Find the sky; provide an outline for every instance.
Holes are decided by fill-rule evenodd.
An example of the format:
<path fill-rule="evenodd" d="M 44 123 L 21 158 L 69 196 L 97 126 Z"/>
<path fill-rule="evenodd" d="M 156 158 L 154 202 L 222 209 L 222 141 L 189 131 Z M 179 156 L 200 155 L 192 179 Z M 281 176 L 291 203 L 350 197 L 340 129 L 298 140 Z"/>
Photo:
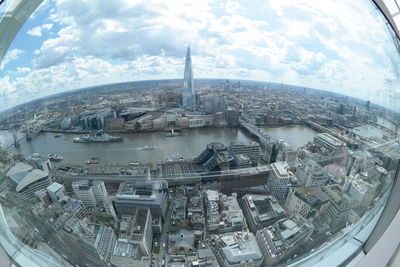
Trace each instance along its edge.
<path fill-rule="evenodd" d="M 395 49 L 389 32 L 377 10 L 367 0 L 268 0 L 221 1 L 217 0 L 171 0 L 167 1 L 149 0 L 121 0 L 105 1 L 83 0 L 45 0 L 22 27 L 0 65 L 0 110 L 40 97 L 68 90 L 109 83 L 152 79 L 183 78 L 184 60 L 187 45 L 191 46 L 194 78 L 218 78 L 241 79 L 276 82 L 328 90 L 372 101 L 400 111 L 399 55 Z"/>

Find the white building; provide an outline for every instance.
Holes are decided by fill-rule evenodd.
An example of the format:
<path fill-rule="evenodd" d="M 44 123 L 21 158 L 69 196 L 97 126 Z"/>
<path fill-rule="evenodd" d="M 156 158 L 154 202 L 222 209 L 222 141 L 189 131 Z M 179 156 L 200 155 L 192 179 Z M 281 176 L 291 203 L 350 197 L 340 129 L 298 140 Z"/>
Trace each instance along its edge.
<path fill-rule="evenodd" d="M 285 200 L 288 191 L 291 185 L 291 182 L 295 180 L 293 173 L 289 169 L 289 165 L 285 162 L 277 162 L 271 164 L 272 169 L 267 184 L 271 194 L 281 203 Z"/>
<path fill-rule="evenodd" d="M 61 201 L 67 197 L 66 194 L 64 186 L 56 182 L 54 182 L 45 189 L 47 189 L 47 193 L 52 201 L 52 202 L 57 203 Z"/>

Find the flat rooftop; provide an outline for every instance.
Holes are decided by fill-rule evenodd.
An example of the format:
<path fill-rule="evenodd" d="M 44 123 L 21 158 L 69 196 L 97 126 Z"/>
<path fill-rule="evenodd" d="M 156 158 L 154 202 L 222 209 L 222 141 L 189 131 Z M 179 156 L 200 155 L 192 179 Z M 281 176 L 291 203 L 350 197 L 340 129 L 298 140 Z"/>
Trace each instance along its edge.
<path fill-rule="evenodd" d="M 272 163 L 271 166 L 274 171 L 276 174 L 278 178 L 290 178 L 290 172 L 288 170 L 288 166 L 286 162 L 274 162 L 276 163 Z"/>

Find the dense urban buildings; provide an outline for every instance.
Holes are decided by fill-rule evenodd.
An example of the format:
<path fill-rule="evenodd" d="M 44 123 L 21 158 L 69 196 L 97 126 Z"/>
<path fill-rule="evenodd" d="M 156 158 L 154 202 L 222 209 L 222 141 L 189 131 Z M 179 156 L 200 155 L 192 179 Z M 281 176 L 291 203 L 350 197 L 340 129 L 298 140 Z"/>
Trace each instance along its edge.
<path fill-rule="evenodd" d="M 341 230 L 360 222 L 386 195 L 392 183 L 400 155 L 396 141 L 396 127 L 387 128 L 400 123 L 394 113 L 384 118 L 381 108 L 371 104 L 368 109 L 364 102 L 312 89 L 249 81 L 194 79 L 190 51 L 188 47 L 185 63 L 184 79 L 135 82 L 78 91 L 24 106 L 23 111 L 3 114 L 0 124 L 4 129 L 10 123 L 21 125 L 19 131 L 11 129 L 10 149 L 17 148 L 23 155 L 0 154 L 0 169 L 4 175 L 0 188 L 0 199 L 6 208 L 18 207 L 21 211 L 8 216 L 13 233 L 27 244 L 43 249 L 43 242 L 38 242 L 38 235 L 58 249 L 66 245 L 59 240 L 67 240 L 69 249 L 64 256 L 74 262 L 84 261 L 89 266 L 212 266 L 272 266 L 296 260 L 302 254 L 340 236 Z M 381 131 L 381 136 L 363 135 L 363 127 L 375 127 Z M 31 226 L 26 224 L 27 219 L 33 222 Z M 47 152 L 38 153 L 39 147 Z"/>

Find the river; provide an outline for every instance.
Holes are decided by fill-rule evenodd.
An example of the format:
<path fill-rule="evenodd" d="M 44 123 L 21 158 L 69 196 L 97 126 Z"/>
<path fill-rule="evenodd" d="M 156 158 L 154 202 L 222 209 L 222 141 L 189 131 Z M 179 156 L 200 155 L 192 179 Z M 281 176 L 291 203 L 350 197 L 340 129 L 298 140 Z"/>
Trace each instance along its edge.
<path fill-rule="evenodd" d="M 75 134 L 65 134 L 59 138 L 55 138 L 56 133 L 40 133 L 33 137 L 33 140 L 29 141 L 24 140 L 16 150 L 17 152 L 25 155 L 29 155 L 33 153 L 38 153 L 43 156 L 53 153 L 64 157 L 63 163 L 78 164 L 82 164 L 87 160 L 93 157 L 100 157 L 100 164 L 108 163 L 113 164 L 119 163 L 126 164 L 131 161 L 150 162 L 155 162 L 159 160 L 164 160 L 177 154 L 181 155 L 187 158 L 195 157 L 202 152 L 208 143 L 215 142 L 221 142 L 226 145 L 235 140 L 244 141 L 251 141 L 255 139 L 242 129 L 238 128 L 204 128 L 202 129 L 184 130 L 181 136 L 175 137 L 165 137 L 166 132 L 136 133 L 113 134 L 111 135 L 124 137 L 123 142 L 109 143 L 73 143 L 72 138 L 79 136 Z M 309 128 L 301 126 L 284 126 L 282 127 L 262 127 L 266 133 L 277 139 L 283 139 L 296 148 L 301 146 L 312 140 L 317 133 Z M 141 148 L 146 145 L 153 145 L 158 148 L 154 150 L 142 150 Z M 11 151 L 16 152 L 13 148 Z"/>

